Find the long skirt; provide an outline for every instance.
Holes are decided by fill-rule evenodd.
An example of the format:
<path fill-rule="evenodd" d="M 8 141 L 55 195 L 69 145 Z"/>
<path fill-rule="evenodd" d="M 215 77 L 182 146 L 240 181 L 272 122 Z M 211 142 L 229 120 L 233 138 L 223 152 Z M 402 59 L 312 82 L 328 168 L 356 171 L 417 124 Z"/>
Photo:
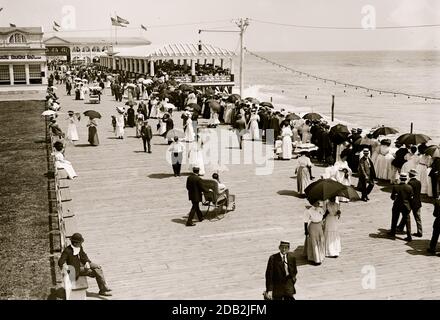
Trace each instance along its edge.
<path fill-rule="evenodd" d="M 284 136 L 282 140 L 282 159 L 290 160 L 292 157 L 292 141 L 290 136 Z"/>
<path fill-rule="evenodd" d="M 311 182 L 310 175 L 308 168 L 304 166 L 300 166 L 298 169 L 297 174 L 297 183 L 298 193 L 300 194 L 304 194 L 304 191 Z"/>
<path fill-rule="evenodd" d="M 325 256 L 331 257 L 335 256 L 339 256 L 341 251 L 341 242 L 340 235 L 338 229 L 338 221 L 336 216 L 332 215 L 327 215 L 325 222 L 325 229 L 324 233 L 325 239 Z"/>
<path fill-rule="evenodd" d="M 88 141 L 91 145 L 96 146 L 100 145 L 99 144 L 99 140 L 96 127 L 90 126 L 88 130 Z"/>
<path fill-rule="evenodd" d="M 306 238 L 304 248 L 304 255 L 307 256 L 307 259 L 316 263 L 322 263 L 325 257 L 325 239 L 322 226 L 322 222 L 317 223 L 309 223 L 308 230 L 309 234 Z"/>
<path fill-rule="evenodd" d="M 70 123 L 68 126 L 67 132 L 67 136 L 68 140 L 73 141 L 78 141 L 79 139 L 76 125 L 74 123 Z"/>
<path fill-rule="evenodd" d="M 251 139 L 258 140 L 259 138 L 259 131 L 258 122 L 256 121 L 251 121 L 250 126 L 250 133 Z"/>
<path fill-rule="evenodd" d="M 115 131 L 116 137 L 120 138 L 118 137 L 123 137 L 124 135 L 124 128 L 123 124 L 121 125 L 117 125 L 116 128 L 116 133 Z"/>
<path fill-rule="evenodd" d="M 187 124 L 186 128 L 185 129 L 185 141 L 189 142 L 193 142 L 195 137 L 195 135 L 193 125 L 191 120 L 191 123 Z"/>

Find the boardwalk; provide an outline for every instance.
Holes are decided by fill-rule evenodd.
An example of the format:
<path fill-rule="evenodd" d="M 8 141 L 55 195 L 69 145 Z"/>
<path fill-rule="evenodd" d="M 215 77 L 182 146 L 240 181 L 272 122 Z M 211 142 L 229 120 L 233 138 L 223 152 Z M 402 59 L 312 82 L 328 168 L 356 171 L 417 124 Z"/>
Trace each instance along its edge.
<path fill-rule="evenodd" d="M 161 137 L 154 136 L 152 143 L 153 154 L 143 153 L 141 140 L 134 138 L 135 128 L 126 128 L 126 140 L 113 139 L 110 115 L 114 114 L 117 105 L 107 91 L 100 105 L 89 105 L 66 96 L 60 87 L 62 111 L 73 110 L 78 113 L 93 108 L 102 114 L 98 130 L 101 144 L 97 147 L 88 147 L 86 119 L 82 119 L 79 128 L 80 140 L 75 147 L 67 146 L 66 157 L 72 162 L 79 177 L 70 184 L 79 230 L 85 238 L 84 248 L 91 258 L 102 265 L 114 294 L 112 299 L 261 299 L 265 284 L 264 274 L 269 255 L 276 252 L 280 239 L 289 240 L 298 258 L 297 299 L 406 299 L 439 298 L 439 257 L 425 255 L 425 251 L 432 231 L 432 204 L 424 203 L 422 210 L 424 237 L 407 244 L 402 240 L 405 236 L 392 240 L 383 237 L 380 229 L 389 229 L 391 217 L 391 204 L 389 189 L 377 185 L 367 204 L 360 202 L 343 205 L 341 222 L 342 254 L 338 259 L 326 259 L 321 267 L 309 265 L 301 256 L 304 239 L 303 212 L 306 200 L 295 197 L 296 181 L 293 177 L 296 161 L 274 161 L 274 172 L 269 175 L 256 175 L 254 164 L 230 165 L 227 171 L 220 172 L 222 180 L 236 196 L 238 208 L 221 219 L 206 220 L 191 228 L 184 227 L 189 207 L 185 186 L 186 176 L 173 178 L 171 167 L 165 160 L 166 145 Z M 363 289 L 364 276 L 375 271 L 375 289 Z M 67 128 L 66 115 L 60 115 L 59 121 L 62 128 Z M 182 127 L 179 113 L 174 116 L 176 127 Z M 319 177 L 324 168 L 314 167 L 314 176 Z M 91 280 L 90 292 L 98 292 L 95 282 Z M 245 149 L 257 142 L 245 141 Z M 224 152 L 240 153 L 238 149 L 228 149 Z M 211 168 L 207 167 L 207 178 L 212 174 Z M 154 131 L 157 120 L 150 120 Z"/>

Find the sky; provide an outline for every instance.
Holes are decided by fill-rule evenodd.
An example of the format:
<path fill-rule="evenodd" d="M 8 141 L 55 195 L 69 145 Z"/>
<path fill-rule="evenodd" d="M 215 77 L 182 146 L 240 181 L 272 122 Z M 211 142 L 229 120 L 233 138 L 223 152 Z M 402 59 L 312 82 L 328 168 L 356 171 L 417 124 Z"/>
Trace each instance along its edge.
<path fill-rule="evenodd" d="M 5 0 L 0 5 L 0 26 L 9 26 L 10 22 L 22 27 L 43 26 L 46 36 L 55 35 L 52 28 L 54 20 L 62 26 L 59 36 L 115 36 L 115 28 L 111 29 L 110 16 L 119 15 L 130 22 L 127 28 L 117 28 L 118 37 L 127 36 L 145 37 L 154 44 L 179 43 L 195 43 L 199 40 L 235 51 L 239 48 L 239 33 L 204 32 L 198 33 L 198 29 L 225 30 L 238 30 L 234 21 L 240 18 L 250 18 L 250 24 L 244 35 L 245 46 L 252 51 L 324 51 L 365 50 L 438 50 L 440 46 L 440 27 L 428 28 L 374 30 L 361 28 L 364 26 L 395 26 L 429 24 L 440 24 L 440 1 L 434 0 L 246 0 L 82 0 Z M 359 30 L 337 30 L 296 28 L 258 22 L 254 20 L 285 24 L 360 28 Z M 147 31 L 141 31 L 140 24 L 147 26 Z"/>

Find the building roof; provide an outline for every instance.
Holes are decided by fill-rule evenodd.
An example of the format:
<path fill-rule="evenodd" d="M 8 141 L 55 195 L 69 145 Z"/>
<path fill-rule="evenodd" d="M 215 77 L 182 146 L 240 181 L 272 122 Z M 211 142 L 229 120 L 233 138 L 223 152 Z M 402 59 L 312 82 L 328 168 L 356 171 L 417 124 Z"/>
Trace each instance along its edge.
<path fill-rule="evenodd" d="M 42 27 L 0 27 L 0 34 L 7 34 L 15 32 L 20 32 L 28 34 L 43 34 L 43 30 Z"/>
<path fill-rule="evenodd" d="M 142 46 L 130 48 L 114 47 L 113 51 L 117 57 L 134 57 L 163 59 L 184 58 L 193 58 L 208 57 L 215 58 L 234 57 L 236 54 L 232 51 L 208 44 L 202 44 L 202 49 L 199 53 L 198 44 L 169 44 L 167 45 L 158 45 Z"/>
<path fill-rule="evenodd" d="M 59 36 L 52 36 L 52 37 L 44 39 L 44 44 L 87 44 L 92 45 L 105 44 L 111 44 L 115 42 L 115 38 L 103 37 L 81 37 Z M 148 45 L 152 43 L 148 40 L 140 37 L 121 37 L 117 39 L 117 43 L 123 45 Z"/>

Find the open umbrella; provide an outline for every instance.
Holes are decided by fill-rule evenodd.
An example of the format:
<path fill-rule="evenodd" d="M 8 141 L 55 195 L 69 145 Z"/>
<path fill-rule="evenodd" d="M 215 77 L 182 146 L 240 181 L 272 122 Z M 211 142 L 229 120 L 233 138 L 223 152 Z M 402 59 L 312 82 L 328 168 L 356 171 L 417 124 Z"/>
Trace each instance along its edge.
<path fill-rule="evenodd" d="M 274 108 L 273 104 L 270 102 L 261 102 L 260 105 L 261 106 L 265 107 Z"/>
<path fill-rule="evenodd" d="M 357 201 L 361 199 L 358 193 L 353 186 L 346 186 L 346 188 L 340 191 L 337 195 L 340 196 L 347 198 L 351 201 Z"/>
<path fill-rule="evenodd" d="M 376 138 L 382 135 L 388 135 L 398 133 L 398 130 L 394 129 L 394 128 L 382 126 L 375 130 L 372 134 L 374 138 Z"/>
<path fill-rule="evenodd" d="M 311 121 L 315 120 L 319 120 L 323 117 L 320 114 L 316 113 L 308 113 L 304 115 L 303 118 L 304 119 L 313 120 Z"/>
<path fill-rule="evenodd" d="M 241 99 L 240 95 L 238 94 L 231 94 L 228 99 L 229 102 L 234 103 L 237 101 L 240 101 Z"/>
<path fill-rule="evenodd" d="M 329 136 L 332 142 L 339 144 L 343 142 L 348 140 L 348 136 L 350 135 L 350 131 L 348 130 L 347 126 L 341 124 L 337 124 L 330 129 Z"/>
<path fill-rule="evenodd" d="M 402 135 L 397 138 L 396 142 L 399 142 L 400 144 L 411 145 L 419 145 L 417 144 L 425 143 L 432 139 L 428 136 L 423 134 L 419 134 L 407 133 Z"/>
<path fill-rule="evenodd" d="M 440 147 L 436 145 L 431 145 L 433 146 L 428 146 L 424 153 L 427 155 L 431 156 L 433 158 L 440 158 Z"/>
<path fill-rule="evenodd" d="M 83 114 L 91 119 L 95 119 L 96 118 L 100 119 L 101 118 L 101 114 L 98 112 L 94 110 L 88 110 L 83 113 Z"/>
<path fill-rule="evenodd" d="M 297 114 L 293 113 L 289 113 L 286 117 L 286 120 L 290 121 L 293 120 L 297 120 L 301 119 Z"/>
<path fill-rule="evenodd" d="M 215 112 L 219 112 L 221 109 L 221 107 L 218 101 L 211 99 L 213 100 L 208 100 L 208 105 L 214 113 Z"/>
<path fill-rule="evenodd" d="M 254 104 L 259 105 L 260 103 L 260 101 L 255 98 L 251 97 L 248 97 L 244 99 L 252 104 Z"/>
<path fill-rule="evenodd" d="M 180 138 L 184 138 L 185 136 L 184 130 L 180 129 L 175 128 L 177 129 L 172 129 L 167 132 L 166 137 L 169 140 L 174 140 L 172 139 L 176 136 Z"/>
<path fill-rule="evenodd" d="M 202 109 L 200 105 L 199 107 L 199 105 L 195 103 L 192 103 L 188 105 L 188 107 L 198 112 L 201 112 Z"/>
<path fill-rule="evenodd" d="M 347 188 L 346 186 L 334 180 L 330 179 L 321 179 L 316 181 L 311 184 L 304 190 L 308 200 L 312 204 L 316 202 L 316 201 L 320 201 L 327 200 L 338 195 L 342 191 Z"/>
<path fill-rule="evenodd" d="M 124 104 L 126 105 L 131 106 L 137 105 L 138 104 L 134 101 L 128 101 Z"/>
<path fill-rule="evenodd" d="M 48 110 L 44 111 L 41 115 L 42 116 L 52 116 L 52 115 L 56 114 L 56 112 L 52 110 Z"/>

